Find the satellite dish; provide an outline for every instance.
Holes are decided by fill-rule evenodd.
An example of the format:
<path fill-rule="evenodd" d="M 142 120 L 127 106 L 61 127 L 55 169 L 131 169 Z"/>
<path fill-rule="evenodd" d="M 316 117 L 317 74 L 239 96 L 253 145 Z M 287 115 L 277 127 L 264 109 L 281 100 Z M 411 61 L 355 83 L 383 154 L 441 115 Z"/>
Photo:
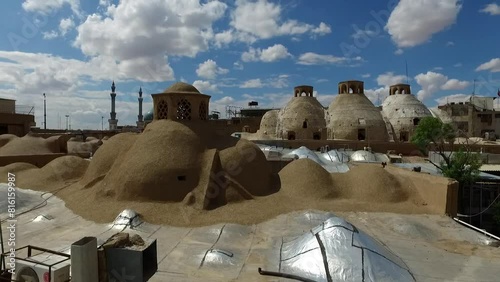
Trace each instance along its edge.
<path fill-rule="evenodd" d="M 37 274 L 32 268 L 26 267 L 27 268 L 23 268 L 17 273 L 16 277 L 16 281 L 25 282 L 40 282 L 38 278 Z"/>

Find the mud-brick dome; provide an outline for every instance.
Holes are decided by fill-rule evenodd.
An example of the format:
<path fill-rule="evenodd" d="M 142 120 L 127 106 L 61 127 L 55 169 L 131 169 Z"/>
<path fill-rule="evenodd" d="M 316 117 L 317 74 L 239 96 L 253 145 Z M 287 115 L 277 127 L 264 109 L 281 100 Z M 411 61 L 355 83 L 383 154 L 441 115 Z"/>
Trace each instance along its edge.
<path fill-rule="evenodd" d="M 405 84 L 391 85 L 389 96 L 384 101 L 382 105 L 382 114 L 391 125 L 392 134 L 395 141 L 409 141 L 413 132 L 421 119 L 428 116 L 432 116 L 432 114 L 428 108 L 413 95 L 411 93 L 409 85 Z"/>
<path fill-rule="evenodd" d="M 167 119 L 182 121 L 201 120 L 208 120 L 208 111 L 210 96 L 201 93 L 192 85 L 182 82 L 177 82 L 172 85 L 160 93 L 152 94 L 154 109 L 153 118 L 154 120 Z"/>
<path fill-rule="evenodd" d="M 260 132 L 265 133 L 268 135 L 275 136 L 276 134 L 277 125 L 278 121 L 278 116 L 279 110 L 270 110 L 265 113 L 262 118 L 260 123 L 260 127 L 259 128 Z"/>
<path fill-rule="evenodd" d="M 184 93 L 201 94 L 197 88 L 192 85 L 182 82 L 177 82 L 172 85 L 164 90 L 163 93 Z"/>
<path fill-rule="evenodd" d="M 339 83 L 339 93 L 332 102 L 329 107 L 330 121 L 328 127 L 328 139 L 362 140 L 371 141 L 388 141 L 388 135 L 386 125 L 380 111 L 364 94 L 363 82 L 357 81 L 347 81 Z"/>
<path fill-rule="evenodd" d="M 326 136 L 321 136 L 321 131 L 326 128 L 326 121 L 323 107 L 316 98 L 312 96 L 312 88 L 311 91 L 311 95 L 293 97 L 287 105 L 279 112 L 278 116 L 277 137 L 285 139 L 326 139 Z"/>

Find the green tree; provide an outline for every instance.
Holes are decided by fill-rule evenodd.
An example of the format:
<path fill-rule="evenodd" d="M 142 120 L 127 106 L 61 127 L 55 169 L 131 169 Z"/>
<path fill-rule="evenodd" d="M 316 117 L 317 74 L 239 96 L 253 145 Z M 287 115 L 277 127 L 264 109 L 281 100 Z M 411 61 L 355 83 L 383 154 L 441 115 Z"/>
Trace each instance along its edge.
<path fill-rule="evenodd" d="M 439 165 L 429 161 L 441 171 L 444 176 L 457 180 L 462 187 L 465 184 L 474 182 L 479 175 L 479 169 L 481 165 L 480 155 L 472 151 L 468 143 L 460 144 L 458 150 L 455 150 L 455 143 L 456 137 L 460 135 L 453 128 L 450 124 L 445 124 L 438 119 L 433 117 L 425 117 L 419 123 L 412 137 L 411 142 L 416 145 L 423 154 L 427 155 L 430 150 L 434 150 L 441 156 L 443 160 Z"/>

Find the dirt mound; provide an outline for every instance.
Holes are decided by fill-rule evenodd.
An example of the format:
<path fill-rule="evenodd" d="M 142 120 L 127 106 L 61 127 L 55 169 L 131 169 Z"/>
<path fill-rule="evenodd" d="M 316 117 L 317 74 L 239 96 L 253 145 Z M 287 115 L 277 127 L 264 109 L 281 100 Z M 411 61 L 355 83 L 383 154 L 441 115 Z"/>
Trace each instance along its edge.
<path fill-rule="evenodd" d="M 13 140 L 19 138 L 15 135 L 11 134 L 4 134 L 0 135 L 0 147 L 1 147 Z"/>
<path fill-rule="evenodd" d="M 319 198 L 327 198 L 334 197 L 339 193 L 334 186 L 331 175 L 319 164 L 309 159 L 299 159 L 291 162 L 282 169 L 279 174 L 282 185 L 281 191 L 288 195 L 296 197 Z"/>
<path fill-rule="evenodd" d="M 34 169 L 38 169 L 38 167 L 28 163 L 13 163 L 0 168 L 0 183 L 7 183 L 8 173 L 12 173 L 16 175 L 16 179 L 19 174 L 20 173 L 24 171 Z"/>
<path fill-rule="evenodd" d="M 187 194 L 197 187 L 200 176 L 200 168 L 204 165 L 201 160 L 202 154 L 205 149 L 197 134 L 181 123 L 169 120 L 160 120 L 149 124 L 142 134 L 138 135 L 135 142 L 127 149 L 123 149 L 118 158 L 112 165 L 104 179 L 98 184 L 101 188 L 102 196 L 114 196 L 118 199 L 123 200 L 158 201 L 182 201 Z M 91 162 L 98 162 L 102 160 L 99 149 Z M 113 137 L 106 142 L 101 148 L 111 145 Z"/>
<path fill-rule="evenodd" d="M 127 152 L 137 139 L 138 135 L 134 133 L 121 133 L 110 138 L 99 147 L 93 156 L 89 166 L 80 183 L 84 186 L 89 185 L 93 182 L 103 177 L 111 168 L 115 161 L 122 159 L 125 152 Z"/>
<path fill-rule="evenodd" d="M 222 168 L 227 174 L 231 178 L 237 182 L 247 191 L 252 195 L 259 196 L 269 195 L 273 191 L 272 182 L 272 170 L 264 154 L 257 145 L 247 140 L 242 139 L 233 147 L 221 151 L 219 155 L 221 160 Z"/>
<path fill-rule="evenodd" d="M 332 175 L 334 186 L 339 188 L 341 197 L 354 199 L 366 202 L 376 202 L 393 203 L 407 201 L 409 194 L 408 186 L 403 185 L 398 177 L 395 176 L 378 164 L 360 164 L 355 166 L 354 166 L 346 173 L 336 173 Z"/>
<path fill-rule="evenodd" d="M 41 168 L 38 168 L 32 165 L 23 163 L 17 163 L 6 166 L 0 169 L 11 172 L 17 169 L 16 178 L 16 186 L 35 190 L 50 191 L 59 188 L 68 184 L 79 180 L 85 172 L 89 164 L 89 162 L 79 157 L 73 156 L 63 156 L 55 159 Z"/>
<path fill-rule="evenodd" d="M 43 154 L 60 153 L 61 151 L 60 145 L 58 140 L 58 136 L 50 137 L 52 138 L 45 139 L 41 137 L 35 137 L 28 135 L 20 138 L 8 136 L 0 142 L 5 142 L 5 139 L 9 140 L 0 149 L 0 156 L 19 155 L 34 155 Z"/>

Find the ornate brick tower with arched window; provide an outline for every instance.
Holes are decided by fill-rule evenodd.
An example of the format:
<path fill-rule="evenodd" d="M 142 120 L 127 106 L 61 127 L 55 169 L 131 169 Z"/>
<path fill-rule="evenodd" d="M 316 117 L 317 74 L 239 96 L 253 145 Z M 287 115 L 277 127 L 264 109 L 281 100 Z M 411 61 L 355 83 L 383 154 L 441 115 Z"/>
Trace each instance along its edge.
<path fill-rule="evenodd" d="M 164 119 L 168 119 L 181 121 L 208 120 L 208 108 L 210 97 L 209 95 L 202 94 L 192 85 L 181 82 L 177 82 L 161 93 L 153 94 L 152 95 L 154 107 L 154 115 L 153 113 L 154 120 Z"/>

